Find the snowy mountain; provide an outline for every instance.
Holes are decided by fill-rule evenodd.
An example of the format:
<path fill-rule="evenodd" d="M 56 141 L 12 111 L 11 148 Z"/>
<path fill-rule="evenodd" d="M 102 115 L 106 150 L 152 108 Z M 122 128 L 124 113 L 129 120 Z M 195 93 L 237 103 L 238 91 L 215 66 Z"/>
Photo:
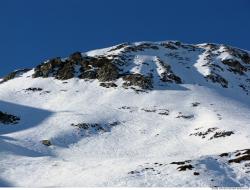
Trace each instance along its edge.
<path fill-rule="evenodd" d="M 191 186 L 213 187 L 217 186 L 250 187 L 250 53 L 245 50 L 220 44 L 186 44 L 176 41 L 166 41 L 164 42 L 150 42 L 126 43 L 111 47 L 82 53 L 76 52 L 66 58 L 56 58 L 45 61 L 33 69 L 24 69 L 13 72 L 0 80 L 0 186 L 43 187 L 82 186 L 164 186 L 168 187 Z"/>

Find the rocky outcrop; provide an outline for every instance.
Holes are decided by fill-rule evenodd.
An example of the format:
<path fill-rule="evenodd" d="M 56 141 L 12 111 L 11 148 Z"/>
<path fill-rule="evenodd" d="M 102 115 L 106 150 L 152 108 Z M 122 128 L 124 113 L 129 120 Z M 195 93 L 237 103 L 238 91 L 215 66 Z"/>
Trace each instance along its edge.
<path fill-rule="evenodd" d="M 170 65 L 165 63 L 159 59 L 157 59 L 161 66 L 163 67 L 165 71 L 162 73 L 161 74 L 161 81 L 166 82 L 174 83 L 179 84 L 183 83 L 182 82 L 181 78 L 174 74 L 172 70 L 171 71 L 171 67 Z"/>
<path fill-rule="evenodd" d="M 0 81 L 0 84 L 8 81 L 9 80 L 13 79 L 20 75 L 29 71 L 31 70 L 29 69 L 22 69 L 20 70 L 19 70 L 12 72 L 11 73 L 4 77 L 2 81 Z"/>
<path fill-rule="evenodd" d="M 98 79 L 98 80 L 103 82 L 107 81 L 111 81 L 117 79 L 119 75 L 118 69 L 115 65 L 111 63 L 111 60 L 110 60 L 105 57 L 82 57 L 82 55 L 78 52 L 77 52 L 73 54 L 68 58 L 69 59 L 63 60 L 59 58 L 52 59 L 36 67 L 33 76 L 34 78 L 41 77 L 45 78 L 50 77 L 54 77 L 57 79 L 61 80 L 65 80 L 73 78 L 77 74 L 79 74 L 75 77 L 82 79 Z M 76 66 L 80 67 L 79 68 L 79 71 L 75 71 Z"/>
<path fill-rule="evenodd" d="M 108 63 L 106 64 L 105 64 L 98 69 L 97 73 L 97 77 L 99 81 L 103 82 L 107 81 L 111 81 L 117 79 L 119 75 L 118 70 L 118 68 L 114 65 L 112 63 Z"/>
<path fill-rule="evenodd" d="M 228 88 L 228 81 L 221 76 L 213 72 L 212 73 L 206 76 L 205 78 L 209 80 L 210 80 L 215 83 L 219 83 L 223 88 Z"/>
<path fill-rule="evenodd" d="M 231 59 L 224 59 L 226 60 L 222 60 L 222 63 L 229 66 L 231 71 L 238 73 L 242 75 L 243 73 L 247 71 L 247 68 L 242 65 L 239 61 Z"/>
<path fill-rule="evenodd" d="M 125 47 L 123 52 L 133 52 L 144 51 L 150 49 L 154 50 L 158 50 L 159 48 L 158 46 L 154 45 L 151 43 L 142 43 L 138 45 L 129 46 Z"/>
<path fill-rule="evenodd" d="M 60 57 L 57 57 L 39 65 L 35 68 L 34 73 L 32 76 L 34 78 L 41 77 L 46 78 L 50 76 L 55 76 L 59 67 L 61 67 L 62 62 Z"/>
<path fill-rule="evenodd" d="M 110 132 L 111 128 L 116 126 L 120 124 L 120 122 L 118 121 L 113 121 L 115 122 L 107 123 L 80 123 L 76 124 L 72 123 L 71 126 L 77 128 L 79 133 L 85 134 L 89 134 L 101 132 Z"/>
<path fill-rule="evenodd" d="M 107 88 L 116 87 L 118 86 L 114 83 L 111 82 L 103 83 L 104 82 L 100 83 L 100 86 Z"/>
<path fill-rule="evenodd" d="M 151 89 L 153 87 L 152 82 L 152 78 L 150 76 L 146 76 L 139 74 L 135 73 L 137 74 L 129 74 L 123 77 L 123 80 L 126 81 L 122 84 L 125 86 L 137 86 L 142 88 L 143 89 Z"/>
<path fill-rule="evenodd" d="M 250 64 L 250 54 L 247 52 L 237 48 L 233 48 L 228 46 L 224 46 L 226 52 L 227 52 L 231 55 L 242 60 L 245 64 Z"/>
<path fill-rule="evenodd" d="M 46 146 L 51 146 L 52 144 L 50 140 L 42 140 L 41 143 Z"/>
<path fill-rule="evenodd" d="M 219 83 L 223 88 L 236 87 L 248 95 L 250 91 L 250 87 L 245 78 L 249 78 L 250 62 L 250 56 L 249 52 L 228 46 L 211 43 L 195 45 L 185 44 L 178 41 L 167 41 L 165 42 L 157 42 L 125 43 L 94 53 L 85 53 L 77 52 L 73 53 L 68 57 L 63 59 L 59 57 L 51 59 L 42 63 L 35 68 L 32 77 L 35 78 L 41 77 L 43 78 L 52 77 L 59 80 L 66 80 L 74 78 L 89 80 L 98 80 L 100 85 L 107 88 L 120 86 L 121 83 L 116 80 L 123 81 L 122 87 L 133 89 L 138 92 L 146 92 L 145 89 L 168 88 L 164 83 L 183 84 L 185 81 L 188 85 L 190 83 L 189 79 L 192 78 L 191 84 L 207 85 L 203 81 L 199 80 L 199 76 L 194 78 L 186 76 L 196 74 L 210 82 Z M 11 73 L 0 81 L 0 84 L 16 77 L 27 70 L 22 70 Z M 195 63 L 199 61 L 198 67 L 203 67 L 204 69 L 200 68 L 197 73 Z"/>
<path fill-rule="evenodd" d="M 80 63 L 81 62 L 83 58 L 81 53 L 80 52 L 76 52 L 74 53 L 69 56 L 69 60 L 73 61 L 71 62 L 76 62 Z"/>
<path fill-rule="evenodd" d="M 5 113 L 0 111 L 0 125 L 1 123 L 4 124 L 17 124 L 20 119 L 19 117 L 9 114 Z"/>

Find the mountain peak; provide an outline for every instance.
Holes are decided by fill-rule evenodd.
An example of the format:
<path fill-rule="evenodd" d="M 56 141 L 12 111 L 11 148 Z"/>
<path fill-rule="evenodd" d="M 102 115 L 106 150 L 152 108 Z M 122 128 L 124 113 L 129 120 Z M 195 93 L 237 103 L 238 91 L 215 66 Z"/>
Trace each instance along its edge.
<path fill-rule="evenodd" d="M 126 88 L 130 87 L 134 88 L 138 87 L 145 90 L 149 89 L 166 88 L 170 84 L 174 84 L 178 85 L 182 83 L 187 84 L 210 85 L 213 83 L 224 88 L 239 88 L 243 91 L 248 94 L 250 87 L 249 83 L 250 79 L 249 69 L 250 65 L 250 54 L 246 51 L 228 46 L 210 43 L 199 44 L 195 45 L 182 43 L 178 41 L 165 41 L 161 42 L 146 42 L 124 43 L 107 48 L 82 53 L 76 52 L 65 58 L 58 57 L 45 61 L 33 69 L 32 78 L 42 78 L 53 77 L 59 80 L 66 80 L 74 78 L 89 80 L 98 80 L 101 86 L 111 86 L 116 87 L 120 85 L 115 83 L 119 80 L 125 81 L 121 85 Z M 10 74 L 2 80 L 5 81 L 18 76 L 19 71 Z"/>
<path fill-rule="evenodd" d="M 57 186 L 173 186 L 245 187 L 250 185 L 250 151 L 249 147 L 250 131 L 250 101 L 249 97 L 250 85 L 250 56 L 248 52 L 240 49 L 224 45 L 207 43 L 194 45 L 182 43 L 178 41 L 166 41 L 162 42 L 147 42 L 125 43 L 107 48 L 84 52 L 76 52 L 65 58 L 57 57 L 43 62 L 32 69 L 23 69 L 14 71 L 0 81 L 0 180 L 7 178 L 11 184 L 28 187 Z"/>

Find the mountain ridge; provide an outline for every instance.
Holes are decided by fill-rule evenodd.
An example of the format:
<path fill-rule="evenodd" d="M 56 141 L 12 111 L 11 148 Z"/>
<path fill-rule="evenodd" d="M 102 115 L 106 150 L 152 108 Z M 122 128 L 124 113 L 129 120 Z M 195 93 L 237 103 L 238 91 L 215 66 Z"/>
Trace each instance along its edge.
<path fill-rule="evenodd" d="M 175 41 L 165 41 L 163 42 L 143 42 L 128 44 L 121 44 L 107 48 L 85 52 L 76 52 L 65 58 L 54 58 L 44 62 L 32 69 L 16 71 L 3 78 L 0 84 L 0 158 L 0 184 L 25 187 L 98 187 L 102 186 L 185 187 L 250 187 L 250 156 L 249 148 L 250 136 L 250 101 L 249 97 L 250 83 L 250 56 L 249 52 L 223 45 L 213 44 L 190 45 Z"/>
<path fill-rule="evenodd" d="M 66 58 L 57 57 L 46 61 L 36 67 L 32 76 L 33 78 L 42 77 L 46 78 L 47 77 L 52 76 L 60 80 L 65 80 L 76 77 L 82 79 L 97 79 L 101 82 L 105 82 L 114 81 L 122 77 L 123 80 L 127 81 L 124 86 L 129 85 L 127 86 L 135 85 L 146 89 L 152 87 L 152 77 L 157 78 L 157 76 L 152 76 L 153 74 L 159 74 L 158 78 L 162 81 L 169 82 L 182 83 L 181 78 L 175 74 L 171 69 L 173 67 L 179 67 L 186 68 L 195 67 L 199 74 L 204 75 L 204 78 L 218 84 L 227 89 L 228 85 L 228 81 L 218 73 L 225 70 L 241 75 L 248 75 L 250 61 L 250 57 L 248 52 L 228 46 L 208 43 L 195 45 L 186 44 L 176 41 L 168 41 L 166 42 L 160 42 L 156 43 L 150 42 L 125 43 L 105 49 L 95 50 L 84 53 L 77 52 L 72 54 Z M 29 70 L 23 70 L 14 72 L 3 78 L 2 82 L 3 82 L 15 77 L 20 72 L 25 72 Z M 249 84 L 237 84 L 240 88 L 248 93 L 249 89 Z M 133 59 L 137 59 L 135 65 L 131 60 Z M 141 64 L 150 64 L 148 68 Z M 149 73 L 140 73 L 143 69 Z M 248 78 L 245 83 L 249 83 L 250 79 Z M 149 55 L 146 55 L 145 51 L 148 51 Z M 141 69 L 136 64 L 140 64 Z M 151 72 L 150 74 L 149 67 L 151 67 Z M 134 69 L 139 71 L 131 71 Z M 142 84 L 138 84 L 139 80 Z M 131 72 L 127 67 L 130 67 Z M 140 54 L 142 55 L 136 55 L 136 53 Z M 165 53 L 165 55 L 160 55 Z M 197 56 L 197 58 L 192 57 Z"/>

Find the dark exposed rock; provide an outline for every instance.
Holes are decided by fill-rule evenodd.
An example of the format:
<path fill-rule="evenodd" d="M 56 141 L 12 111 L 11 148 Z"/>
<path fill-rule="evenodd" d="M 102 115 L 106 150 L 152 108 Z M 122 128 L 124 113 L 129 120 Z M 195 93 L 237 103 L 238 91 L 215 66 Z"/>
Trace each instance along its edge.
<path fill-rule="evenodd" d="M 78 129 L 83 129 L 96 128 L 100 127 L 100 124 L 96 123 L 81 123 L 77 124 L 72 124 L 70 125 L 80 128 Z"/>
<path fill-rule="evenodd" d="M 75 124 L 73 123 L 70 125 L 76 127 L 80 130 L 82 130 L 90 132 L 98 132 L 103 131 L 101 132 L 106 132 L 110 131 L 111 128 L 120 124 L 119 120 L 111 123 L 103 123 L 105 124 L 97 123 L 81 123 Z"/>
<path fill-rule="evenodd" d="M 184 115 L 180 112 L 178 116 L 176 118 L 190 119 L 194 118 L 194 115 Z"/>
<path fill-rule="evenodd" d="M 198 132 L 190 134 L 190 136 L 194 135 L 195 136 L 202 136 L 200 137 L 204 138 L 208 135 L 212 133 L 213 135 L 208 139 L 211 140 L 215 138 L 225 137 L 230 136 L 235 133 L 232 131 L 215 131 L 219 129 L 216 127 L 213 128 L 209 128 L 204 132 Z"/>
<path fill-rule="evenodd" d="M 4 77 L 2 81 L 0 81 L 0 84 L 12 79 L 13 79 L 19 75 L 20 75 L 29 71 L 31 70 L 29 69 L 22 69 L 20 70 L 19 70 L 12 72 L 6 76 Z"/>
<path fill-rule="evenodd" d="M 84 71 L 83 73 L 79 75 L 79 78 L 84 79 L 96 79 L 97 77 L 97 71 L 95 69 L 91 69 L 91 70 Z"/>
<path fill-rule="evenodd" d="M 246 92 L 247 92 L 248 95 L 249 90 L 247 89 L 248 87 L 244 84 L 240 84 L 239 87 Z"/>
<path fill-rule="evenodd" d="M 245 149 L 243 153 L 241 154 L 249 154 L 250 156 L 250 149 Z"/>
<path fill-rule="evenodd" d="M 192 105 L 194 107 L 196 107 L 200 105 L 200 103 L 198 102 L 193 102 Z"/>
<path fill-rule="evenodd" d="M 152 78 L 150 76 L 146 76 L 139 74 L 129 74 L 125 76 L 124 75 L 123 80 L 127 82 L 123 83 L 124 86 L 132 86 L 132 85 L 141 87 L 143 89 L 151 89 L 153 87 L 152 84 Z"/>
<path fill-rule="evenodd" d="M 235 83 L 229 83 L 228 78 L 223 72 L 226 68 L 230 71 L 240 74 L 244 74 L 250 67 L 246 64 L 250 63 L 250 55 L 248 52 L 238 49 L 225 46 L 225 50 L 219 45 L 212 44 L 202 45 L 190 45 L 181 43 L 177 41 L 168 41 L 170 42 L 154 43 L 147 42 L 131 44 L 126 43 L 118 45 L 108 51 L 109 52 L 121 49 L 120 53 L 104 53 L 103 55 L 89 56 L 76 52 L 72 54 L 67 58 L 63 59 L 59 58 L 51 59 L 37 66 L 34 71 L 33 78 L 40 77 L 46 78 L 49 77 L 53 77 L 60 80 L 66 80 L 75 77 L 82 79 L 96 79 L 102 82 L 107 82 L 112 81 L 109 83 L 100 83 L 100 86 L 108 88 L 116 86 L 115 81 L 120 78 L 124 79 L 123 87 L 133 89 L 138 93 L 141 92 L 149 92 L 144 89 L 153 89 L 153 82 L 158 81 L 158 75 L 163 82 L 180 84 L 184 82 L 173 69 L 171 65 L 172 58 L 177 60 L 184 67 L 192 68 L 190 62 L 194 60 L 188 53 L 188 51 L 194 51 L 204 53 L 206 61 L 208 62 L 201 66 L 209 67 L 211 73 L 204 78 L 215 83 L 219 83 L 223 88 L 231 87 L 235 87 Z M 165 53 L 159 56 L 163 59 L 157 58 L 162 67 L 151 67 L 152 65 L 146 62 L 142 62 L 142 70 L 150 72 L 146 74 L 133 74 L 131 69 L 137 65 L 133 62 L 137 53 L 134 52 L 150 50 L 150 56 L 151 56 L 152 52 L 151 50 L 164 49 L 163 47 L 167 48 Z M 224 51 L 230 53 L 233 58 L 222 60 L 222 63 L 218 63 L 217 58 Z M 235 76 L 237 80 L 242 80 L 239 86 L 249 95 L 249 85 L 245 85 L 244 82 L 240 76 Z M 14 72 L 1 81 L 4 82 L 15 77 L 20 73 Z M 159 83 L 160 88 L 164 88 L 166 85 L 161 82 Z M 184 52 L 174 50 L 179 48 L 181 49 L 185 48 Z M 162 60 L 167 60 L 165 64 Z M 165 59 L 162 57 L 164 56 L 168 57 Z M 197 107 L 194 104 L 193 107 Z M 143 54 L 148 54 L 144 52 Z M 141 88 L 134 87 L 136 86 Z"/>
<path fill-rule="evenodd" d="M 187 162 L 184 161 L 179 161 L 181 162 L 171 162 L 170 164 L 183 165 Z"/>
<path fill-rule="evenodd" d="M 82 56 L 80 52 L 76 52 L 72 54 L 71 54 L 69 58 L 71 60 L 75 62 L 78 62 L 82 61 Z"/>
<path fill-rule="evenodd" d="M 250 154 L 246 155 L 244 155 L 240 157 L 233 159 L 232 159 L 227 162 L 231 163 L 235 162 L 233 163 L 239 163 L 243 161 L 249 161 L 250 159 Z"/>
<path fill-rule="evenodd" d="M 164 42 L 160 44 L 162 45 L 160 46 L 162 46 L 169 49 L 173 50 L 178 49 L 173 43 L 169 42 Z"/>
<path fill-rule="evenodd" d="M 237 57 L 241 59 L 245 64 L 250 64 L 250 56 L 248 52 L 247 54 L 247 52 L 237 48 L 233 48 L 229 46 L 224 46 L 226 50 L 226 52 L 227 52 L 231 55 L 235 57 Z"/>
<path fill-rule="evenodd" d="M 24 90 L 27 91 L 34 91 L 32 92 L 38 91 L 42 91 L 44 89 L 41 88 L 31 87 Z"/>
<path fill-rule="evenodd" d="M 210 73 L 212 74 L 207 75 L 205 78 L 210 80 L 215 83 L 219 83 L 222 87 L 227 88 L 228 88 L 228 81 L 219 75 L 215 73 Z"/>
<path fill-rule="evenodd" d="M 124 48 L 124 52 L 132 52 L 143 51 L 147 49 L 152 49 L 156 50 L 160 48 L 159 47 L 150 43 L 141 43 L 143 44 L 136 45 L 128 46 Z"/>
<path fill-rule="evenodd" d="M 240 153 L 242 152 L 237 152 L 239 153 L 235 154 L 236 157 L 242 154 Z"/>
<path fill-rule="evenodd" d="M 157 113 L 160 115 L 169 115 L 169 110 L 165 109 L 160 109 L 160 112 Z"/>
<path fill-rule="evenodd" d="M 134 170 L 136 171 L 131 171 L 127 173 L 129 174 L 139 174 L 141 172 Z"/>
<path fill-rule="evenodd" d="M 183 165 L 187 163 L 190 163 L 192 161 L 190 160 L 187 160 L 183 161 L 176 161 L 178 162 L 174 161 L 176 162 L 171 162 L 170 164 Z"/>
<path fill-rule="evenodd" d="M 240 56 L 240 57 L 244 63 L 249 64 L 250 64 L 250 55 L 247 53 L 242 53 L 244 54 Z"/>
<path fill-rule="evenodd" d="M 234 152 L 228 153 L 223 153 L 218 156 L 223 157 L 233 157 L 233 159 L 229 159 L 228 162 L 229 163 L 240 163 L 246 161 L 250 161 L 250 149 L 245 149 L 241 150 L 238 150 Z M 245 167 L 247 167 L 246 165 Z"/>
<path fill-rule="evenodd" d="M 216 132 L 210 139 L 210 140 L 216 138 L 230 136 L 235 133 L 232 131 L 219 131 L 221 132 Z"/>
<path fill-rule="evenodd" d="M 107 88 L 113 87 L 117 87 L 117 85 L 116 84 L 111 82 L 112 83 L 100 83 L 100 86 Z"/>
<path fill-rule="evenodd" d="M 42 140 L 41 143 L 46 146 L 51 146 L 52 144 L 50 140 Z"/>
<path fill-rule="evenodd" d="M 119 125 L 121 123 L 118 121 L 117 121 L 107 124 L 112 127 Z"/>
<path fill-rule="evenodd" d="M 202 66 L 208 66 L 209 67 L 214 71 L 222 71 L 223 73 L 224 70 L 221 66 L 214 64 L 210 62 Z"/>
<path fill-rule="evenodd" d="M 98 73 L 97 71 L 97 76 L 98 80 L 103 82 L 107 81 L 111 81 L 117 79 L 119 75 L 118 70 L 118 68 L 117 67 L 110 63 L 107 63 L 105 64 L 99 68 Z"/>
<path fill-rule="evenodd" d="M 162 76 L 161 80 L 164 82 L 173 82 L 173 81 L 178 84 L 181 84 L 182 82 L 181 78 L 176 75 L 172 73 L 164 73 L 160 76 Z"/>
<path fill-rule="evenodd" d="M 196 175 L 200 175 L 200 173 L 199 172 L 195 172 L 192 174 Z"/>
<path fill-rule="evenodd" d="M 124 48 L 129 45 L 128 43 L 124 43 L 119 45 L 118 45 L 115 47 L 109 50 L 108 52 L 110 52 Z"/>
<path fill-rule="evenodd" d="M 223 153 L 218 156 L 223 157 L 230 155 L 227 153 Z"/>
<path fill-rule="evenodd" d="M 4 113 L 0 111 L 0 123 L 5 124 L 17 124 L 20 119 L 19 117 L 15 116 L 10 114 Z"/>
<path fill-rule="evenodd" d="M 50 75 L 54 76 L 57 70 L 56 68 L 58 68 L 61 64 L 62 62 L 60 57 L 57 57 L 39 65 L 35 68 L 34 74 L 31 76 L 34 78 L 41 77 L 45 78 L 50 76 Z"/>
<path fill-rule="evenodd" d="M 231 59 L 225 59 L 227 60 L 222 60 L 222 63 L 226 65 L 230 66 L 231 70 L 235 72 L 240 74 L 244 74 L 245 71 L 247 71 L 247 68 L 242 65 L 241 64 L 239 61 Z"/>
<path fill-rule="evenodd" d="M 160 64 L 165 70 L 162 74 L 161 72 L 161 81 L 166 82 L 172 82 L 170 83 L 175 82 L 177 84 L 181 84 L 182 82 L 181 78 L 174 74 L 172 70 L 171 71 L 171 67 L 170 65 L 165 63 L 161 60 L 158 57 L 158 61 Z"/>
<path fill-rule="evenodd" d="M 50 77 L 54 77 L 57 79 L 62 80 L 66 80 L 74 77 L 75 72 L 74 68 L 81 65 L 81 71 L 83 72 L 88 69 L 92 69 L 89 67 L 90 61 L 91 59 L 89 57 L 85 57 L 83 58 L 80 52 L 77 52 L 70 55 L 69 59 L 63 60 L 59 57 L 50 60 L 37 66 L 33 75 L 32 74 L 33 78 L 41 77 L 45 78 Z M 83 75 L 84 76 L 86 76 L 85 72 Z M 92 59 L 92 60 L 96 60 L 97 59 Z M 84 77 L 79 77 L 82 78 Z"/>
<path fill-rule="evenodd" d="M 214 51 L 220 48 L 219 47 L 217 44 L 208 43 L 203 46 L 209 48 L 210 51 Z"/>
<path fill-rule="evenodd" d="M 190 136 L 194 135 L 195 136 L 202 136 L 200 137 L 205 138 L 208 134 L 212 133 L 219 128 L 215 127 L 212 127 L 214 128 L 209 128 L 204 132 L 198 132 L 190 134 Z"/>
<path fill-rule="evenodd" d="M 188 170 L 192 170 L 194 167 L 190 164 L 186 165 L 183 165 L 178 167 L 177 169 L 180 171 L 186 171 L 188 168 Z"/>
<path fill-rule="evenodd" d="M 84 61 L 82 63 L 83 66 L 87 65 L 90 68 L 99 68 L 107 64 L 111 64 L 112 60 L 109 59 L 103 56 L 98 56 L 100 57 L 86 57 Z"/>
<path fill-rule="evenodd" d="M 140 110 L 147 112 L 156 112 L 156 109 L 149 109 L 143 108 Z"/>
<path fill-rule="evenodd" d="M 98 80 L 103 82 L 107 81 L 111 81 L 117 79 L 119 75 L 118 69 L 115 65 L 111 63 L 113 61 L 104 57 L 100 57 L 102 56 L 98 57 L 87 57 L 82 60 L 80 64 L 81 66 L 80 70 L 81 74 L 78 77 L 82 79 L 98 79 Z"/>
<path fill-rule="evenodd" d="M 56 79 L 62 80 L 66 80 L 74 77 L 74 64 L 71 62 L 67 61 L 62 63 L 61 64 L 58 69 L 56 76 Z"/>

